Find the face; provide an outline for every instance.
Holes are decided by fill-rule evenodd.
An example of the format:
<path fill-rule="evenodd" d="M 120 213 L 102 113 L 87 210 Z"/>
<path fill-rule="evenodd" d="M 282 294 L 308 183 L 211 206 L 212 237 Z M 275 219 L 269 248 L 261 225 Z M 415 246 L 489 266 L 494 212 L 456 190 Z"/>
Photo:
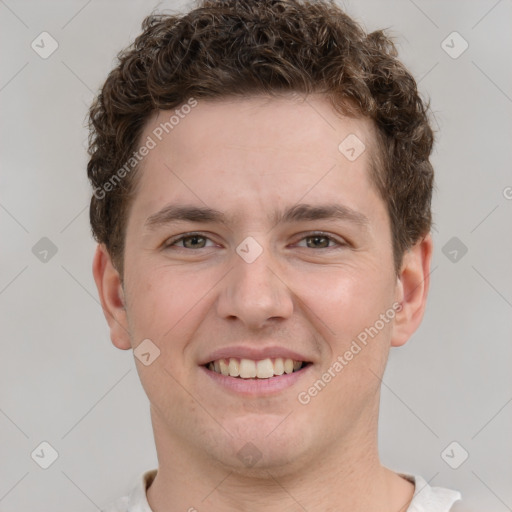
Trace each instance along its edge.
<path fill-rule="evenodd" d="M 125 305 L 111 305 L 112 340 L 120 348 L 135 348 L 146 339 L 151 365 L 135 359 L 141 380 L 152 406 L 152 419 L 164 437 L 199 457 L 212 460 L 228 468 L 249 468 L 247 455 L 259 460 L 259 468 L 292 467 L 342 448 L 376 425 L 380 382 L 390 345 L 401 343 L 416 325 L 404 311 L 405 286 L 414 272 L 397 276 L 394 271 L 391 232 L 386 206 L 369 178 L 370 154 L 373 149 L 373 128 L 369 121 L 339 117 L 322 96 L 310 96 L 305 103 L 291 97 L 200 102 L 160 140 L 154 135 L 173 113 L 164 111 L 149 121 L 141 140 L 155 139 L 156 145 L 145 158 L 127 224 L 123 288 L 118 295 Z M 117 278 L 109 260 L 105 260 L 103 278 L 110 267 L 110 284 Z M 421 262 L 412 269 L 425 268 L 424 250 Z M 97 283 L 102 279 L 96 268 Z"/>

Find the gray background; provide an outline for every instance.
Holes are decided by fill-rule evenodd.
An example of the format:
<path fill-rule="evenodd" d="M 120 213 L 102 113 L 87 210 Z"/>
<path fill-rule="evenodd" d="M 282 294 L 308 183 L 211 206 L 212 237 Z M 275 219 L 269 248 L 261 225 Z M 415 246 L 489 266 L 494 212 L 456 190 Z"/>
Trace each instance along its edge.
<path fill-rule="evenodd" d="M 157 466 L 147 401 L 138 379 L 132 354 L 112 347 L 90 269 L 95 246 L 89 233 L 85 114 L 94 94 L 112 67 L 114 56 L 139 33 L 141 20 L 153 9 L 180 9 L 180 2 L 153 3 L 140 1 L 28 1 L 0 0 L 1 77 L 0 82 L 1 136 L 0 221 L 2 237 L 0 276 L 1 353 L 0 364 L 0 511 L 92 511 L 126 492 L 143 471 Z M 430 301 L 422 326 L 405 347 L 393 350 L 383 384 L 380 445 L 383 462 L 396 470 L 422 474 L 432 484 L 460 489 L 466 498 L 466 511 L 512 511 L 512 441 L 508 432 L 512 422 L 511 321 L 512 305 L 511 168 L 512 72 L 510 64 L 512 4 L 511 0 L 451 1 L 364 1 L 345 2 L 346 9 L 369 29 L 388 27 L 395 36 L 402 58 L 417 77 L 422 94 L 431 98 L 438 132 L 433 161 L 437 174 L 437 191 L 434 199 L 435 245 Z M 30 46 L 42 31 L 48 31 L 60 47 L 44 60 Z M 60 454 L 48 469 L 42 469 L 30 455 L 45 440 Z M 460 57 L 449 56 L 464 48 L 459 36 L 446 37 L 456 30 L 470 46 Z M 58 252 L 45 254 L 43 236 L 51 240 Z M 470 457 L 455 470 L 447 464 L 459 465 L 466 450 Z M 40 463 L 51 452 L 38 449 Z"/>

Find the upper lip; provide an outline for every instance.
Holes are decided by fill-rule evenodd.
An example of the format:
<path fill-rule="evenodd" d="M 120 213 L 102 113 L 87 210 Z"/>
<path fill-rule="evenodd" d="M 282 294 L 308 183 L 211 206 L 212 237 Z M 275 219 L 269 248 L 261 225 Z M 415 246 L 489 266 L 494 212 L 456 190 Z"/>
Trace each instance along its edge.
<path fill-rule="evenodd" d="M 238 358 L 238 359 L 263 360 L 268 358 L 272 359 L 279 358 L 287 359 L 288 358 L 296 361 L 311 362 L 311 359 L 299 353 L 283 347 L 275 346 L 262 347 L 240 346 L 231 346 L 218 349 L 214 351 L 200 360 L 199 365 L 205 365 L 213 361 L 221 359 Z"/>

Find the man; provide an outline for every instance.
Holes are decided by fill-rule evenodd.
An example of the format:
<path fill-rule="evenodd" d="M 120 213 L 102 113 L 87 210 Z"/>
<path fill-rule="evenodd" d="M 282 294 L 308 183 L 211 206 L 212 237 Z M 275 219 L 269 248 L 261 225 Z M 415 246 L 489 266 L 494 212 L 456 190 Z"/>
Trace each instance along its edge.
<path fill-rule="evenodd" d="M 398 474 L 380 465 L 377 435 L 380 386 L 390 347 L 402 346 L 421 323 L 427 297 L 432 246 L 430 232 L 433 173 L 429 158 L 434 138 L 413 78 L 397 59 L 394 47 L 381 31 L 368 35 L 332 2 L 205 0 L 184 16 L 151 16 L 144 21 L 142 35 L 123 53 L 91 109 L 91 136 L 88 172 L 94 190 L 89 217 L 98 246 L 92 269 L 115 347 L 133 350 L 138 371 L 150 404 L 159 468 L 145 473 L 136 489 L 107 510 L 152 512 L 268 510 L 362 512 L 449 511 L 460 493 L 430 486 L 419 476 Z"/>

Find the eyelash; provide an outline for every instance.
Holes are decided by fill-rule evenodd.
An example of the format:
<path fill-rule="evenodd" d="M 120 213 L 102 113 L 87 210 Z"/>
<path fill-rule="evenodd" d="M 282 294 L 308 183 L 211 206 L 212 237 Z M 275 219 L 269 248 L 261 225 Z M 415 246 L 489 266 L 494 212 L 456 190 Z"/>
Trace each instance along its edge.
<path fill-rule="evenodd" d="M 212 241 L 209 237 L 204 234 L 200 232 L 189 232 L 191 233 L 186 233 L 175 238 L 171 239 L 164 243 L 164 249 L 169 248 L 186 239 L 196 237 L 204 238 L 204 239 Z M 299 241 L 305 240 L 305 239 L 317 237 L 326 238 L 330 242 L 335 242 L 339 247 L 343 247 L 348 245 L 348 243 L 340 241 L 326 233 L 317 231 L 304 234 Z M 183 247 L 178 248 L 180 249 L 187 250 L 196 250 Z M 322 249 L 332 249 L 336 247 L 334 247 L 319 248 Z M 199 249 L 204 249 L 208 247 L 203 247 Z"/>

